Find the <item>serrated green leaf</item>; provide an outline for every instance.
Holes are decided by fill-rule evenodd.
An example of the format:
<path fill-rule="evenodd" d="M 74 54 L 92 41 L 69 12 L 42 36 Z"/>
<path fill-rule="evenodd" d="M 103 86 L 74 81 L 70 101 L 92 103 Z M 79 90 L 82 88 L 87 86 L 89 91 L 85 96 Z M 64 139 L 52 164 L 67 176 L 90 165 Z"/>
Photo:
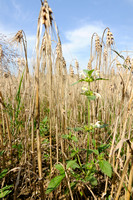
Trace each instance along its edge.
<path fill-rule="evenodd" d="M 74 142 L 78 142 L 78 140 L 76 136 L 72 136 L 72 138 L 71 138 Z"/>
<path fill-rule="evenodd" d="M 96 155 L 100 155 L 99 154 L 98 150 L 94 149 L 89 149 L 90 155 L 92 152 L 95 153 Z"/>
<path fill-rule="evenodd" d="M 90 77 L 94 71 L 94 69 L 92 70 L 84 70 L 86 69 L 82 70 Z"/>
<path fill-rule="evenodd" d="M 65 172 L 63 166 L 60 164 L 56 164 L 55 167 L 58 171 L 59 169 L 60 174 L 66 173 Z"/>
<path fill-rule="evenodd" d="M 0 198 L 4 198 L 5 197 L 10 193 L 12 192 L 12 190 L 8 190 L 14 186 L 12 185 L 8 185 L 6 186 L 1 189 L 0 190 Z"/>
<path fill-rule="evenodd" d="M 92 186 L 96 186 L 97 184 L 97 179 L 93 176 L 95 175 L 90 174 L 90 175 L 86 177 L 86 181 L 89 181 Z"/>
<path fill-rule="evenodd" d="M 7 174 L 8 170 L 9 169 L 4 169 L 0 174 L 0 179 L 1 179 Z"/>
<path fill-rule="evenodd" d="M 73 130 L 76 132 L 81 131 L 84 129 L 80 127 L 75 127 Z"/>
<path fill-rule="evenodd" d="M 77 151 L 73 151 L 75 152 L 72 152 L 70 156 L 73 157 L 77 154 Z"/>
<path fill-rule="evenodd" d="M 51 180 L 45 193 L 48 194 L 57 188 L 60 184 L 63 179 L 64 179 L 65 175 L 66 174 L 62 174 L 62 175 L 57 176 L 52 179 Z"/>
<path fill-rule="evenodd" d="M 112 174 L 112 168 L 109 162 L 105 160 L 101 160 L 103 161 L 99 161 L 99 166 L 102 172 L 111 178 Z"/>
<path fill-rule="evenodd" d="M 110 147 L 110 144 L 103 144 L 99 146 L 98 149 L 99 153 L 101 153 L 101 152 L 106 150 L 106 149 Z"/>
<path fill-rule="evenodd" d="M 7 191 L 2 191 L 4 192 L 0 191 L 0 198 L 4 198 L 5 197 L 10 193 L 11 193 L 11 190 L 5 190 Z"/>
<path fill-rule="evenodd" d="M 70 137 L 67 133 L 66 135 L 62 135 L 62 138 L 65 139 L 70 139 Z"/>
<path fill-rule="evenodd" d="M 77 164 L 76 160 L 71 160 L 67 162 L 66 169 L 70 168 L 74 169 L 79 168 L 81 167 Z"/>

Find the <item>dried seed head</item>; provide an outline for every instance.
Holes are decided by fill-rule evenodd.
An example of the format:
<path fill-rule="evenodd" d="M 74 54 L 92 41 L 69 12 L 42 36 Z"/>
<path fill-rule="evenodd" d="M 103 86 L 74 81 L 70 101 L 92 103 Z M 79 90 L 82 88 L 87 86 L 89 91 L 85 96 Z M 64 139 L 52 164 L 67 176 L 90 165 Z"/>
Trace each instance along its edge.
<path fill-rule="evenodd" d="M 74 71 L 72 65 L 70 65 L 69 70 L 70 76 L 73 77 L 74 75 Z"/>
<path fill-rule="evenodd" d="M 103 56 L 104 61 L 107 61 L 108 51 L 107 53 L 107 48 L 105 46 Z"/>
<path fill-rule="evenodd" d="M 88 70 L 92 70 L 92 63 L 91 58 L 88 63 L 88 67 L 87 65 Z"/>
<path fill-rule="evenodd" d="M 79 64 L 77 60 L 75 62 L 75 67 L 77 70 L 78 72 L 79 68 Z"/>
<path fill-rule="evenodd" d="M 25 66 L 25 59 L 23 58 L 18 58 L 17 61 L 18 65 L 21 66 Z"/>
<path fill-rule="evenodd" d="M 4 78 L 8 78 L 9 77 L 9 73 L 4 72 L 6 73 L 3 74 Z"/>
<path fill-rule="evenodd" d="M 57 57 L 60 58 L 62 57 L 62 49 L 61 42 L 59 41 L 56 48 Z"/>
<path fill-rule="evenodd" d="M 13 39 L 13 41 L 15 41 L 19 43 L 21 42 L 23 37 L 23 33 L 21 29 L 20 31 L 18 31 Z"/>
<path fill-rule="evenodd" d="M 114 38 L 112 32 L 109 31 L 111 30 L 108 30 L 106 39 L 106 43 L 109 47 L 110 46 L 114 44 Z"/>
<path fill-rule="evenodd" d="M 124 63 L 128 68 L 131 64 L 131 61 L 129 56 L 127 56 L 126 60 L 125 58 L 125 63 Z"/>
<path fill-rule="evenodd" d="M 100 40 L 98 35 L 96 35 L 95 42 L 95 47 L 97 52 L 99 52 L 100 48 Z"/>
<path fill-rule="evenodd" d="M 52 10 L 49 6 L 47 2 L 48 1 L 45 1 L 43 6 L 42 7 L 41 15 L 42 17 L 42 24 L 46 25 L 45 26 L 45 28 L 47 28 L 51 25 L 52 25 L 53 18 L 52 15 L 53 14 Z"/>

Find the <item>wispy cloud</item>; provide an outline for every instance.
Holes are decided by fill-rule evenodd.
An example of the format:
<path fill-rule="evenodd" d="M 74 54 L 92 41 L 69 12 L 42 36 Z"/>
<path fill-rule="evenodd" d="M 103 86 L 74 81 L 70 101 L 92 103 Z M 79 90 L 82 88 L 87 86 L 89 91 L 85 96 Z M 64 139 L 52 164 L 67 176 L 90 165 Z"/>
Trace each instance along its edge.
<path fill-rule="evenodd" d="M 11 0 L 12 4 L 15 9 L 16 13 L 15 11 L 15 15 L 20 16 L 22 16 L 21 6 L 18 4 L 19 3 L 14 0 Z"/>
<path fill-rule="evenodd" d="M 76 58 L 80 62 L 81 66 L 86 66 L 89 59 L 90 45 L 91 41 L 91 37 L 94 32 L 96 32 L 101 38 L 104 28 L 106 28 L 104 24 L 101 22 L 93 22 L 95 23 L 87 24 L 85 25 L 80 28 L 74 30 L 68 31 L 65 34 L 67 42 L 63 43 L 63 50 L 64 56 L 68 62 L 70 62 L 74 59 Z"/>

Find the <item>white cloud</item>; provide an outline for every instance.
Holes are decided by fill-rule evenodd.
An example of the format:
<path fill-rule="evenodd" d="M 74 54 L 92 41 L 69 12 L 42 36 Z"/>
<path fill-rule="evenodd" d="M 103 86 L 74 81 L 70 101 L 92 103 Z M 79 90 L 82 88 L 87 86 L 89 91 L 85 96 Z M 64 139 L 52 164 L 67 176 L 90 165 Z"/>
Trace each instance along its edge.
<path fill-rule="evenodd" d="M 63 43 L 63 52 L 65 59 L 69 62 L 76 58 L 79 62 L 81 65 L 81 67 L 87 65 L 89 58 L 90 47 L 91 41 L 91 37 L 94 32 L 95 32 L 101 37 L 103 32 L 106 27 L 102 22 L 93 22 L 95 23 L 87 24 L 85 25 L 80 28 L 74 30 L 68 31 L 65 34 L 66 38 L 68 42 Z"/>

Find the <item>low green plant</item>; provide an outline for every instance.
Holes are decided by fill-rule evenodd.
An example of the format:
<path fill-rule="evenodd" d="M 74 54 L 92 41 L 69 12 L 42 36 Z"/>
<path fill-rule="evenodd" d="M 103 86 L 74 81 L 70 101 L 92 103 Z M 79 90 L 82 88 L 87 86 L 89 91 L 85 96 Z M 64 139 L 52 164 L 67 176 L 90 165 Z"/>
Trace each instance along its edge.
<path fill-rule="evenodd" d="M 7 185 L 3 187 L 0 189 L 0 198 L 4 198 L 5 197 L 12 192 L 11 187 L 12 189 L 13 185 Z M 3 179 L 8 172 L 8 169 L 4 169 L 0 174 L 0 179 Z"/>

